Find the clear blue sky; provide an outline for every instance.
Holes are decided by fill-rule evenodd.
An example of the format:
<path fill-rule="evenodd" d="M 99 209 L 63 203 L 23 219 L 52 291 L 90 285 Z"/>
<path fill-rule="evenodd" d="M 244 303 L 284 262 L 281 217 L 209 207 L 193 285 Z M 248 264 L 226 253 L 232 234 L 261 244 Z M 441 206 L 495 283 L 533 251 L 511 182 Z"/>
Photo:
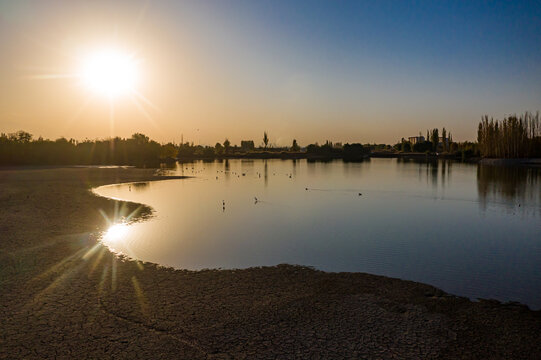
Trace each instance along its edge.
<path fill-rule="evenodd" d="M 152 115 L 156 124 L 124 120 L 133 116 L 133 112 L 118 113 L 118 134 L 124 136 L 139 130 L 161 140 L 178 139 L 180 132 L 211 144 L 226 135 L 235 142 L 243 138 L 258 138 L 265 128 L 275 143 L 288 143 L 295 137 L 303 144 L 328 139 L 336 141 L 391 142 L 433 127 L 448 127 L 457 140 L 474 139 L 477 123 L 483 114 L 501 118 L 508 114 L 541 110 L 541 1 L 496 2 L 404 1 L 130 1 L 107 3 L 21 1 L 0 3 L 0 51 L 16 54 L 1 61 L 0 75 L 7 80 L 21 68 L 21 56 L 32 54 L 32 45 L 19 45 L 29 38 L 48 44 L 65 43 L 68 35 L 86 41 L 81 29 L 96 24 L 92 40 L 114 32 L 116 39 L 129 38 L 149 66 L 160 67 L 147 89 L 141 89 L 162 111 Z M 31 98 L 18 108 L 0 112 L 0 132 L 22 128 L 49 136 L 102 137 L 110 134 L 63 123 L 61 133 L 43 124 L 26 120 L 24 109 L 33 103 Z M 73 19 L 51 35 L 45 35 L 48 29 L 58 29 L 61 19 Z M 38 66 L 26 58 L 23 69 Z M 36 57 L 45 56 L 42 49 L 35 48 Z M 54 108 L 55 117 L 62 118 L 64 113 Z M 5 84 L 0 93 L 8 101 Z M 100 116 L 97 109 L 87 116 Z"/>

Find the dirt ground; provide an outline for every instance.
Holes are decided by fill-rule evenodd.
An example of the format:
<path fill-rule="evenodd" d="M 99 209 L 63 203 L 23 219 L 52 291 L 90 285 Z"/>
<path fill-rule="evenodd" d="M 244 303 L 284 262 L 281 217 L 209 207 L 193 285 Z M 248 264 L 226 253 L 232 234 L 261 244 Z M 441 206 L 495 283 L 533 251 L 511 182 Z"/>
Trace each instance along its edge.
<path fill-rule="evenodd" d="M 474 302 L 447 294 L 429 285 L 361 273 L 327 273 L 304 267 L 287 265 L 239 270 L 208 270 L 195 272 L 169 269 L 146 263 L 118 259 L 97 241 L 100 232 L 107 228 L 107 220 L 136 211 L 140 219 L 148 216 L 152 210 L 138 204 L 118 202 L 95 196 L 89 191 L 92 187 L 109 183 L 158 179 L 154 170 L 143 169 L 55 168 L 0 169 L 0 359 L 56 358 L 247 359 L 455 359 L 541 359 L 541 313 L 517 304 L 503 304 L 493 301 Z"/>

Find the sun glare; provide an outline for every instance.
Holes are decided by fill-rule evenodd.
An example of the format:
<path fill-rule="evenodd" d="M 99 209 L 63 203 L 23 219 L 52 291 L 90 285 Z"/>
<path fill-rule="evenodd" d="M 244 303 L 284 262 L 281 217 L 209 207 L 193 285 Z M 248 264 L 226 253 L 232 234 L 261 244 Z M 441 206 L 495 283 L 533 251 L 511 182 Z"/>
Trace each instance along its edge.
<path fill-rule="evenodd" d="M 113 244 L 123 240 L 128 233 L 129 232 L 128 227 L 127 225 L 123 224 L 116 224 L 109 227 L 109 228 L 103 237 L 103 241 L 108 244 Z"/>
<path fill-rule="evenodd" d="M 112 97 L 127 94 L 133 91 L 138 79 L 138 65 L 134 57 L 130 55 L 117 50 L 106 50 L 91 54 L 84 60 L 81 74 L 84 84 L 94 92 Z"/>

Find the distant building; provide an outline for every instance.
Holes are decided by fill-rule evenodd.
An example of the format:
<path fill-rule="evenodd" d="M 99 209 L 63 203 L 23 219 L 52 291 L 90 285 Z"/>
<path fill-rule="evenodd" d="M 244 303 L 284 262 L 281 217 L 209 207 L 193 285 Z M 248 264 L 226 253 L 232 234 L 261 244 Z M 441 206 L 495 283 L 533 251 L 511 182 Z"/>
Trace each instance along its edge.
<path fill-rule="evenodd" d="M 252 140 L 242 140 L 241 143 L 241 148 L 243 151 L 247 151 L 254 150 L 255 148 L 254 141 Z"/>
<path fill-rule="evenodd" d="M 424 136 L 415 136 L 413 137 L 408 137 L 408 141 L 413 145 L 417 143 L 421 143 L 425 142 L 425 140 Z"/>
<path fill-rule="evenodd" d="M 338 149 L 342 149 L 343 147 L 343 146 L 342 142 L 337 142 L 333 144 L 333 148 Z"/>
<path fill-rule="evenodd" d="M 437 145 L 442 145 L 442 147 L 445 142 L 446 146 L 450 145 L 449 144 L 449 138 L 444 138 L 440 136 L 439 139 L 439 144 Z"/>

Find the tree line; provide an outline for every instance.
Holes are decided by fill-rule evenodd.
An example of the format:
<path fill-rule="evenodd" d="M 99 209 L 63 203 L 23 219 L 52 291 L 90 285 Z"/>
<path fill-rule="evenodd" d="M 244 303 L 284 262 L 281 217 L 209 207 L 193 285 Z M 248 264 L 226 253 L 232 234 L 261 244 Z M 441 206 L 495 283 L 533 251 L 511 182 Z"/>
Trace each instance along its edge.
<path fill-rule="evenodd" d="M 259 152 L 282 152 L 297 153 L 302 151 L 295 138 L 290 146 L 278 147 L 269 146 L 270 139 L 266 130 L 263 134 L 262 145 L 257 149 L 252 141 L 242 141 L 240 146 L 234 145 L 226 138 L 224 142 L 209 146 L 196 145 L 188 142 L 177 144 L 171 143 L 161 144 L 140 133 L 135 133 L 129 138 L 116 137 L 108 139 L 79 141 L 72 139 L 61 138 L 54 140 L 39 138 L 35 139 L 29 132 L 19 131 L 11 134 L 0 133 L 0 165 L 113 165 L 156 166 L 163 162 L 174 161 L 178 159 L 217 158 L 250 153 L 257 157 Z M 462 155 L 462 159 L 473 156 L 510 158 L 527 157 L 541 157 L 541 124 L 538 112 L 534 115 L 527 112 L 519 117 L 510 116 L 500 121 L 483 117 L 478 128 L 478 143 L 467 142 L 457 143 L 453 142 L 451 133 L 443 128 L 440 135 L 439 129 L 427 130 L 425 141 L 410 142 L 404 139 L 393 146 L 395 150 L 405 152 L 445 152 Z M 383 144 L 378 145 L 346 144 L 327 142 L 323 145 L 311 144 L 306 147 L 306 154 L 316 157 L 360 158 L 372 151 L 389 151 L 391 146 Z M 420 132 L 418 140 L 422 138 Z"/>
<path fill-rule="evenodd" d="M 9 134 L 0 133 L 0 165 L 117 165 L 156 166 L 163 159 L 176 156 L 177 148 L 173 143 L 161 144 L 149 139 L 147 135 L 137 133 L 126 139 L 118 137 L 102 140 L 89 140 L 79 141 L 72 139 L 61 138 L 54 140 L 40 138 L 34 139 L 30 133 L 23 131 Z"/>
<path fill-rule="evenodd" d="M 210 146 L 196 145 L 192 142 L 185 142 L 178 145 L 178 150 L 177 157 L 180 159 L 187 159 L 210 158 L 229 156 L 234 156 L 240 154 L 251 152 L 255 153 L 260 152 L 299 152 L 301 149 L 296 139 L 293 139 L 291 146 L 275 147 L 277 146 L 269 146 L 270 139 L 266 130 L 263 135 L 263 141 L 261 146 L 256 147 L 253 140 L 245 140 L 241 141 L 241 146 L 233 145 L 227 137 L 223 142 L 224 143 L 217 142 L 214 147 Z"/>
<path fill-rule="evenodd" d="M 241 153 L 260 151 L 283 152 L 300 152 L 300 147 L 294 138 L 291 147 L 269 147 L 269 136 L 265 130 L 262 147 L 256 149 L 253 141 L 243 141 L 241 147 L 234 145 L 226 138 L 223 143 L 216 143 L 215 147 L 209 146 L 195 145 L 189 142 L 178 144 L 171 143 L 161 144 L 140 133 L 135 133 L 129 138 L 123 138 L 117 137 L 109 139 L 79 141 L 72 139 L 61 138 L 54 140 L 39 138 L 35 139 L 32 134 L 22 130 L 17 132 L 8 134 L 0 133 L 0 166 L 19 165 L 126 165 L 155 167 L 164 162 L 171 162 L 177 159 L 192 159 L 231 156 Z"/>
<path fill-rule="evenodd" d="M 291 146 L 278 147 L 269 145 L 270 139 L 268 133 L 264 132 L 261 146 L 256 148 L 253 141 L 242 141 L 241 146 L 233 145 L 227 138 L 221 143 L 217 143 L 213 146 L 196 145 L 192 142 L 161 144 L 140 133 L 135 133 L 129 138 L 114 137 L 110 139 L 77 141 L 73 139 L 60 138 L 55 140 L 48 140 L 41 137 L 34 139 L 32 134 L 22 130 L 17 132 L 8 134 L 0 133 L 0 166 L 19 165 L 126 165 L 155 167 L 164 162 L 173 162 L 177 160 L 208 159 L 224 157 L 232 157 L 248 154 L 254 156 L 268 156 L 272 153 L 290 154 L 297 156 L 301 149 L 296 139 L 293 139 Z M 359 144 L 337 144 L 327 141 L 324 145 L 312 144 L 306 148 L 306 154 L 317 157 L 359 158 L 370 152 L 370 148 Z"/>
<path fill-rule="evenodd" d="M 308 145 L 306 149 L 307 154 L 318 156 L 327 157 L 335 157 L 348 159 L 352 159 L 361 158 L 365 155 L 370 154 L 370 147 L 366 147 L 359 143 L 348 144 L 348 143 L 343 145 L 339 143 L 333 144 L 331 141 L 327 140 L 322 146 L 317 143 Z"/>
<path fill-rule="evenodd" d="M 532 113 L 527 112 L 518 117 L 515 115 L 507 117 L 502 120 L 498 120 L 490 119 L 485 115 L 479 124 L 478 129 L 478 142 L 481 155 L 485 157 L 506 158 L 541 157 L 541 124 L 538 111 L 534 116 Z"/>

